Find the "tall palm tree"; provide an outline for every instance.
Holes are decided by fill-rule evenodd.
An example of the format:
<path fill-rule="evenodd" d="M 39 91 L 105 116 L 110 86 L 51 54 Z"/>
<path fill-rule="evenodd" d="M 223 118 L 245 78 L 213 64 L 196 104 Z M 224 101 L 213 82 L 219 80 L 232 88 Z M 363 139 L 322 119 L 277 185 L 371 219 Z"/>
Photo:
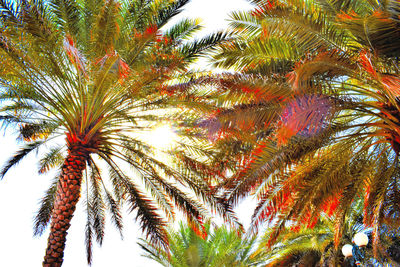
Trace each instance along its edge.
<path fill-rule="evenodd" d="M 40 173 L 58 166 L 61 170 L 44 197 L 39 211 L 35 219 L 35 234 L 41 234 L 50 222 L 50 234 L 43 266 L 61 266 L 68 228 L 81 194 L 82 184 L 86 184 L 86 198 L 87 216 L 86 235 L 88 262 L 91 262 L 92 236 L 101 244 L 103 240 L 106 208 L 110 211 L 112 219 L 118 229 L 122 231 L 121 204 L 127 203 L 131 212 L 135 211 L 143 229 L 153 243 L 163 246 L 167 245 L 166 220 L 174 217 L 174 206 L 185 213 L 194 224 L 200 224 L 203 217 L 207 215 L 202 201 L 219 212 L 226 205 L 210 194 L 208 182 L 196 169 L 198 165 L 207 168 L 205 156 L 212 156 L 213 152 L 195 145 L 186 144 L 184 148 L 177 147 L 174 151 L 176 166 L 168 165 L 153 156 L 151 146 L 140 140 L 138 133 L 145 132 L 154 124 L 166 118 L 175 118 L 178 126 L 184 117 L 180 109 L 177 116 L 170 115 L 170 107 L 184 109 L 187 121 L 208 107 L 202 103 L 202 95 L 177 91 L 173 84 L 185 75 L 188 65 L 206 49 L 225 38 L 220 32 L 199 40 L 189 41 L 190 36 L 200 28 L 196 20 L 185 19 L 167 28 L 161 28 L 172 18 L 179 13 L 189 0 L 163 1 L 142 0 L 126 1 L 101 0 L 63 1 L 21 0 L 17 1 L 0 1 L 0 48 L 1 118 L 4 123 L 16 126 L 25 145 L 10 159 L 1 172 L 2 177 L 29 153 L 47 149 L 40 161 Z M 203 201 L 196 200 L 184 193 L 189 189 L 193 190 Z M 200 153 L 204 157 L 200 160 L 191 157 Z M 187 189 L 183 190 L 177 183 L 184 185 Z M 190 106 L 195 112 L 186 111 Z M 108 176 L 104 174 L 104 167 L 108 172 Z"/>
<path fill-rule="evenodd" d="M 168 240 L 170 244 L 169 250 L 160 250 L 149 242 L 145 240 L 141 240 L 140 245 L 145 251 L 144 256 L 156 261 L 164 266 L 183 267 L 207 266 L 211 267 L 228 266 L 261 266 L 264 261 L 265 252 L 261 251 L 256 251 L 256 237 L 250 238 L 242 236 L 241 231 L 233 229 L 229 230 L 225 227 L 211 227 L 209 222 L 200 229 L 181 224 L 179 230 L 175 231 L 170 231 Z"/>
<path fill-rule="evenodd" d="M 261 222 L 275 222 L 275 235 L 271 235 L 271 239 L 276 238 L 287 222 L 312 225 L 322 212 L 335 213 L 338 225 L 336 239 L 337 245 L 346 214 L 358 195 L 365 196 L 365 224 L 374 226 L 374 233 L 378 232 L 379 225 L 386 223 L 398 227 L 395 217 L 399 214 L 399 129 L 400 114 L 399 97 L 400 74 L 398 66 L 400 25 L 398 19 L 400 8 L 398 1 L 374 1 L 352 0 L 343 1 L 319 0 L 267 1 L 253 1 L 257 6 L 252 12 L 233 12 L 231 26 L 238 38 L 222 44 L 214 57 L 217 66 L 235 68 L 243 74 L 224 74 L 208 79 L 220 89 L 223 104 L 218 112 L 209 120 L 208 127 L 217 145 L 229 148 L 224 159 L 235 159 L 239 172 L 222 185 L 230 202 L 234 203 L 252 193 L 257 194 L 258 204 L 253 216 L 253 229 L 256 230 Z M 374 244 L 379 243 L 379 235 L 375 234 Z"/>

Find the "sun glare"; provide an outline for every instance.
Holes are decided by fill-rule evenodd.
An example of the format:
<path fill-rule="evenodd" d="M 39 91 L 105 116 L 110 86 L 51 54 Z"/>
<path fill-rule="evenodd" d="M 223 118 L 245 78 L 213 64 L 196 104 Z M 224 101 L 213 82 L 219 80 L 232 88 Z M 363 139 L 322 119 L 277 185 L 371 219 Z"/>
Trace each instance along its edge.
<path fill-rule="evenodd" d="M 158 149 L 167 149 L 171 147 L 176 141 L 177 140 L 177 136 L 175 132 L 173 130 L 170 125 L 161 125 L 154 128 L 154 129 L 150 131 L 148 136 L 145 138 L 149 140 L 149 143 Z"/>

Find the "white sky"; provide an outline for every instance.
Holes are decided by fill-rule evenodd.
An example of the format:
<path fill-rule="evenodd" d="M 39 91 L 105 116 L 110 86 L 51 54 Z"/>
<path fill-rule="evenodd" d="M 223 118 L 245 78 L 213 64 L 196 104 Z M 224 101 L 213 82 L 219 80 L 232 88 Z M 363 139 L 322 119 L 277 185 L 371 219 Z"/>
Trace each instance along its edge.
<path fill-rule="evenodd" d="M 12 169 L 0 183 L 0 266 L 11 267 L 41 266 L 47 243 L 48 231 L 38 238 L 33 238 L 33 217 L 38 208 L 38 203 L 44 192 L 50 184 L 49 176 L 37 175 L 36 157 L 32 156 L 26 159 L 16 168 Z M 158 264 L 141 256 L 142 252 L 140 248 L 136 243 L 141 236 L 141 232 L 132 215 L 124 215 L 124 240 L 121 240 L 118 232 L 111 224 L 107 224 L 103 245 L 100 249 L 95 243 L 93 257 L 93 267 L 109 267 L 113 266 L 124 267 L 158 266 Z M 213 31 L 225 28 L 227 24 L 226 19 L 231 11 L 249 8 L 249 4 L 244 0 L 191 0 L 181 17 L 201 18 L 206 31 Z M 63 267 L 74 267 L 87 266 L 84 239 L 85 216 L 82 202 L 78 204 L 67 239 Z M 17 147 L 14 136 L 8 134 L 0 137 L 0 167 L 16 151 Z M 252 209 L 248 208 L 249 200 L 238 208 L 238 213 L 244 224 L 248 225 Z"/>

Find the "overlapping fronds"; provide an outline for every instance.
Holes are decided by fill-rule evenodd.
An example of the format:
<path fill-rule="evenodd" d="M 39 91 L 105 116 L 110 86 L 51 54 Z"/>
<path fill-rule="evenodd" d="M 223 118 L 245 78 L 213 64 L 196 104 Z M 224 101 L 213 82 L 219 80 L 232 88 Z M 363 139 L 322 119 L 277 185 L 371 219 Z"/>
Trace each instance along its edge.
<path fill-rule="evenodd" d="M 312 1 L 291 1 L 287 3 L 279 1 L 268 1 L 258 6 L 251 12 L 240 12 L 232 13 L 231 20 L 231 27 L 238 37 L 230 42 L 223 43 L 219 48 L 215 56 L 216 62 L 216 66 L 229 67 L 234 66 L 242 70 L 247 71 L 263 68 L 264 72 L 279 72 L 283 70 L 288 70 L 306 54 L 310 53 L 312 54 L 321 49 L 337 49 L 347 53 L 349 52 L 345 44 L 351 38 L 346 32 L 335 26 L 335 21 L 326 16 L 320 6 Z"/>
<path fill-rule="evenodd" d="M 159 8 L 158 14 L 156 18 L 156 24 L 158 28 L 160 28 L 166 24 L 170 19 L 179 14 L 182 12 L 183 8 L 189 1 L 190 0 L 173 0 L 175 1 L 171 1 L 161 8 Z"/>
<path fill-rule="evenodd" d="M 79 4 L 75 1 L 53 0 L 50 3 L 52 10 L 56 15 L 56 17 L 59 21 L 57 23 L 62 31 L 72 36 L 76 37 L 80 29 L 80 23 L 81 15 L 79 11 Z"/>
<path fill-rule="evenodd" d="M 164 266 L 196 266 L 200 265 L 213 266 L 235 266 L 239 265 L 252 266 L 263 264 L 265 257 L 265 252 L 261 251 L 254 251 L 256 243 L 256 238 L 248 238 L 243 235 L 238 234 L 235 229 L 229 230 L 224 227 L 211 227 L 211 223 L 207 223 L 200 229 L 181 224 L 180 229 L 175 231 L 171 230 L 168 236 L 170 245 L 169 250 L 159 250 L 143 239 L 139 244 L 144 251 L 144 256 L 157 262 Z"/>
<path fill-rule="evenodd" d="M 41 157 L 39 164 L 40 164 L 39 169 L 39 173 L 45 173 L 51 169 L 58 167 L 61 167 L 64 158 L 61 147 L 54 147 L 49 149 L 49 152 L 46 153 L 42 159 Z"/>
<path fill-rule="evenodd" d="M 204 118 L 204 113 L 215 109 L 209 101 L 213 90 L 179 90 L 185 85 L 177 85 L 184 79 L 190 80 L 190 74 L 185 73 L 190 63 L 207 50 L 228 38 L 227 34 L 217 33 L 195 40 L 189 38 L 200 28 L 198 20 L 183 19 L 175 25 L 168 25 L 168 21 L 180 13 L 188 1 L 184 0 L 170 1 L 102 1 L 96 0 L 74 1 L 0 1 L 0 84 L 3 90 L 0 96 L 2 103 L 0 118 L 4 126 L 13 125 L 19 129 L 21 142 L 27 143 L 6 164 L 1 173 L 1 177 L 31 152 L 36 151 L 41 156 L 39 172 L 44 173 L 63 164 L 66 156 L 78 150 L 86 155 L 85 163 L 86 199 L 87 218 L 86 233 L 88 262 L 91 258 L 93 237 L 101 244 L 104 234 L 105 216 L 109 213 L 114 224 L 120 232 L 123 226 L 121 215 L 122 205 L 128 205 L 130 211 L 136 213 L 138 220 L 149 239 L 160 246 L 167 246 L 166 219 L 174 218 L 176 208 L 183 212 L 192 223 L 200 227 L 203 219 L 208 215 L 207 207 L 223 215 L 226 220 L 235 219 L 232 210 L 221 198 L 211 194 L 210 184 L 219 178 L 212 175 L 219 169 L 211 164 L 218 150 L 205 145 L 204 138 L 189 128 Z M 193 142 L 191 151 L 184 151 L 188 144 L 183 142 L 177 145 L 176 150 L 166 151 L 171 155 L 179 154 L 172 163 L 163 163 L 157 156 L 151 145 L 143 141 L 143 136 L 158 123 L 174 119 L 177 132 L 184 133 Z M 35 221 L 35 234 L 41 234 L 49 222 L 56 185 L 52 184 L 43 201 Z M 111 169 L 110 174 L 104 174 L 99 166 L 106 164 Z M 211 170 L 205 175 L 201 174 L 200 167 Z M 189 167 L 189 162 L 197 162 L 197 168 Z M 202 156 L 198 156 L 199 150 L 204 152 Z"/>
<path fill-rule="evenodd" d="M 241 97 L 235 98 L 238 88 L 246 83 L 240 81 L 238 86 L 228 84 L 229 91 L 221 101 L 221 108 L 206 124 L 216 146 L 228 147 L 226 154 L 239 164 L 223 163 L 240 169 L 233 176 L 224 180 L 215 190 L 222 190 L 230 203 L 234 204 L 251 194 L 257 195 L 258 205 L 253 216 L 253 230 L 257 230 L 262 223 L 271 222 L 275 228 L 270 241 L 276 241 L 288 222 L 294 225 L 313 227 L 322 213 L 336 214 L 338 218 L 344 218 L 355 201 L 365 196 L 365 222 L 379 229 L 380 225 L 393 221 L 391 215 L 398 213 L 393 192 L 397 190 L 397 173 L 399 146 L 399 130 L 400 112 L 398 98 L 399 73 L 397 53 L 397 21 L 398 3 L 390 1 L 294 1 L 254 1 L 257 5 L 253 11 L 232 14 L 231 30 L 238 38 L 221 44 L 213 55 L 216 66 L 231 67 L 251 75 L 242 77 L 252 82 L 255 77 L 276 78 L 276 84 L 264 83 L 255 91 L 253 86 L 241 91 Z M 335 238 L 336 246 L 343 229 L 343 223 L 337 223 Z M 264 91 L 280 97 L 263 98 Z M 247 151 L 235 157 L 235 151 Z M 388 203 L 388 209 L 383 209 L 383 203 Z"/>
<path fill-rule="evenodd" d="M 292 227 L 287 227 L 281 234 L 274 245 L 268 253 L 267 260 L 268 266 L 282 266 L 286 264 L 307 264 L 310 266 L 314 266 L 318 263 L 333 264 L 332 259 L 335 255 L 332 247 L 334 231 L 334 220 L 330 218 L 321 218 L 313 229 L 302 227 L 296 230 Z M 261 242 L 259 249 L 268 245 L 271 233 L 273 229 L 265 233 Z"/>

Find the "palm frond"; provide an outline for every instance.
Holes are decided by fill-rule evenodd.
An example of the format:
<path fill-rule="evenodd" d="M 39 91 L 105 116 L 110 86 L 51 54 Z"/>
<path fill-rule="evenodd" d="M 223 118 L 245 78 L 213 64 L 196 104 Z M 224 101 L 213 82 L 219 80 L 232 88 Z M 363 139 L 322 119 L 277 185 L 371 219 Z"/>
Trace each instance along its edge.
<path fill-rule="evenodd" d="M 184 57 L 184 58 L 190 62 L 200 55 L 204 54 L 207 49 L 211 49 L 213 47 L 217 44 L 226 40 L 229 36 L 227 33 L 219 32 L 207 36 L 195 41 L 186 43 L 180 47 L 180 52 Z"/>
<path fill-rule="evenodd" d="M 59 179 L 56 177 L 49 188 L 45 193 L 45 195 L 42 199 L 41 201 L 41 205 L 34 219 L 34 236 L 40 236 L 44 232 L 47 227 L 49 223 L 56 195 L 56 192 L 58 184 Z"/>
<path fill-rule="evenodd" d="M 92 262 L 93 248 L 93 242 L 92 244 L 93 236 L 93 231 L 91 222 L 89 218 L 88 218 L 86 222 L 85 229 L 85 240 L 86 248 L 87 262 L 90 266 Z"/>
<path fill-rule="evenodd" d="M 116 40 L 119 33 L 119 27 L 117 21 L 118 8 L 119 10 L 118 4 L 114 1 L 111 0 L 106 2 L 99 14 L 96 18 L 96 23 L 93 29 L 93 49 L 95 58 L 100 58 L 108 53 L 112 53 L 114 46 L 114 40 Z"/>
<path fill-rule="evenodd" d="M 57 17 L 57 24 L 59 25 L 60 29 L 63 33 L 68 34 L 75 37 L 78 33 L 80 24 L 80 17 L 79 6 L 76 1 L 52 0 L 50 3 L 51 8 Z"/>
<path fill-rule="evenodd" d="M 87 212 L 89 213 L 88 217 L 91 218 L 92 230 L 93 228 L 96 238 L 96 240 L 101 246 L 103 241 L 105 224 L 105 206 L 102 195 L 100 184 L 101 177 L 96 168 L 92 168 L 92 171 L 89 176 L 90 183 L 90 189 L 88 188 L 87 190 L 91 190 L 91 197 L 88 201 L 88 206 L 89 210 Z"/>
<path fill-rule="evenodd" d="M 201 26 L 199 25 L 197 20 L 191 19 L 183 19 L 174 25 L 165 32 L 165 36 L 166 36 L 177 42 L 190 38 L 194 32 L 201 29 Z"/>
<path fill-rule="evenodd" d="M 121 188 L 118 190 L 123 190 L 123 194 L 126 195 L 129 206 L 129 209 L 131 212 L 136 211 L 137 213 L 136 218 L 140 221 L 143 231 L 146 232 L 146 238 L 150 238 L 151 242 L 158 246 L 163 247 L 167 246 L 167 234 L 164 228 L 166 224 L 160 215 L 156 211 L 157 209 L 153 203 L 153 201 L 147 197 L 145 195 L 142 191 L 138 189 L 136 185 L 118 169 L 112 161 L 106 160 L 109 164 L 110 168 L 110 175 L 114 184 L 119 184 Z"/>
<path fill-rule="evenodd" d="M 191 0 L 173 0 L 175 1 L 170 1 L 170 3 L 165 7 L 159 11 L 157 16 L 156 21 L 157 28 L 160 28 L 166 24 L 170 19 L 181 13 L 183 9 L 182 8 Z"/>
<path fill-rule="evenodd" d="M 20 12 L 20 5 L 14 3 L 13 1 L 9 0 L 1 0 L 0 3 L 0 17 L 3 22 L 7 22 L 9 21 L 13 23 L 18 23 L 19 20 L 21 15 Z"/>
<path fill-rule="evenodd" d="M 21 11 L 21 16 L 20 20 L 22 24 L 24 30 L 35 38 L 42 41 L 52 39 L 51 37 L 54 33 L 54 29 L 50 19 L 48 11 L 48 7 L 45 5 L 44 1 L 21 1 L 20 7 Z"/>
<path fill-rule="evenodd" d="M 39 163 L 39 172 L 40 174 L 45 173 L 51 169 L 52 169 L 57 166 L 61 167 L 64 158 L 62 152 L 62 148 L 60 145 L 59 147 L 55 147 L 51 148 L 49 152 L 46 153 Z"/>
<path fill-rule="evenodd" d="M 111 214 L 112 221 L 119 231 L 122 238 L 123 225 L 122 218 L 122 217 L 119 204 L 114 198 L 110 192 L 108 192 L 105 188 L 105 196 L 106 204 L 108 207 Z"/>
<path fill-rule="evenodd" d="M 30 143 L 29 143 L 16 152 L 16 154 L 8 160 L 6 164 L 2 169 L 0 173 L 0 177 L 3 178 L 8 171 L 13 167 L 16 165 L 25 157 L 31 152 L 37 150 L 41 144 L 42 145 L 45 142 L 41 141 L 35 141 Z"/>

